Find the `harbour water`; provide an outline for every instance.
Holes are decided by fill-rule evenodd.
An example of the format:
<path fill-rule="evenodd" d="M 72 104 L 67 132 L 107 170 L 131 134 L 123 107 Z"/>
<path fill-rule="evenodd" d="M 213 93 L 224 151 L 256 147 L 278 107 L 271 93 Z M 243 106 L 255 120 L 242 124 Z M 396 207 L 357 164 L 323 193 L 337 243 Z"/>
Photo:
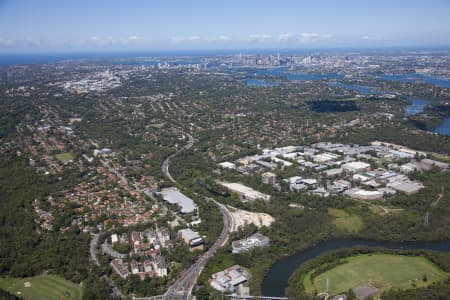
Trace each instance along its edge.
<path fill-rule="evenodd" d="M 429 75 L 419 74 L 413 73 L 413 74 L 391 75 L 381 75 L 380 78 L 387 80 L 395 81 L 400 82 L 406 83 L 411 82 L 423 82 L 433 84 L 437 86 L 446 88 L 450 88 L 450 78 L 441 77 Z"/>

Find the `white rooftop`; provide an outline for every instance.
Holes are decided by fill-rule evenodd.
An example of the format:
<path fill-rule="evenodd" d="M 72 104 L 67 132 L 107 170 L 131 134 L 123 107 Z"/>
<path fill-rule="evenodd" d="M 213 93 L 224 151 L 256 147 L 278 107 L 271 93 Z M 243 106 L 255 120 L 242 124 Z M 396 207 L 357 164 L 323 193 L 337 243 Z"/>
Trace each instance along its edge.
<path fill-rule="evenodd" d="M 195 211 L 197 207 L 191 198 L 188 197 L 182 193 L 176 188 L 174 187 L 170 187 L 172 188 L 165 188 L 161 190 L 161 194 L 164 200 L 165 200 L 172 204 L 178 204 L 181 208 L 181 213 L 191 213 Z"/>

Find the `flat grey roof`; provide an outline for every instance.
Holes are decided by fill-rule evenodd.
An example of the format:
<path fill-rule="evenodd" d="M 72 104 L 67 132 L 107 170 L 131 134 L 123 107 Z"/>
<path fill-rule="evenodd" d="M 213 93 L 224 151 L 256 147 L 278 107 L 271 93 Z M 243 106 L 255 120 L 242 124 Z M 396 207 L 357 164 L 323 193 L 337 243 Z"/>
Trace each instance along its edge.
<path fill-rule="evenodd" d="M 188 197 L 182 193 L 176 188 L 172 187 L 173 188 L 165 188 L 161 190 L 161 194 L 164 200 L 165 200 L 172 204 L 178 204 L 181 208 L 181 213 L 190 213 L 194 212 L 197 208 L 197 207 L 191 198 Z"/>
<path fill-rule="evenodd" d="M 392 185 L 393 188 L 407 193 L 414 193 L 425 187 L 421 184 L 416 182 L 408 181 L 409 182 L 404 182 L 397 184 Z"/>
<path fill-rule="evenodd" d="M 179 234 L 181 234 L 183 238 L 187 238 L 185 239 L 192 241 L 190 240 L 201 239 L 201 237 L 198 233 L 191 230 L 192 229 L 186 228 L 188 229 L 183 229 L 179 230 Z"/>

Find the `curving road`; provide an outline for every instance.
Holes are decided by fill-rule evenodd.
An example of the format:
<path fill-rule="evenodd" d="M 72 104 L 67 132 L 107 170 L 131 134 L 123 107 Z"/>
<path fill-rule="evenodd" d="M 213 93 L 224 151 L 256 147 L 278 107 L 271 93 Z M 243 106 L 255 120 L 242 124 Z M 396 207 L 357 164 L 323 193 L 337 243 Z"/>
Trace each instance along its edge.
<path fill-rule="evenodd" d="M 212 246 L 204 253 L 199 257 L 197 261 L 184 271 L 182 271 L 176 280 L 167 290 L 163 295 L 148 297 L 143 297 L 139 298 L 131 297 L 136 300 L 155 300 L 192 299 L 192 291 L 201 273 L 208 262 L 214 255 L 218 249 L 226 245 L 233 227 L 233 219 L 231 214 L 225 205 L 222 204 L 211 198 L 204 198 L 208 201 L 211 201 L 217 205 L 223 216 L 224 225 L 218 238 Z M 168 156 L 164 161 L 162 165 L 162 172 L 172 183 L 176 184 L 176 182 L 169 172 L 170 159 L 178 154 L 182 151 L 191 148 L 194 143 L 194 139 L 191 134 L 186 134 L 188 138 L 188 143 L 176 152 Z M 96 245 L 98 242 L 98 238 L 97 238 L 95 243 Z"/>
<path fill-rule="evenodd" d="M 176 152 L 168 156 L 163 162 L 162 167 L 162 171 L 163 173 L 171 182 L 176 183 L 176 182 L 171 175 L 169 171 L 169 169 L 170 159 L 180 153 L 182 151 L 191 148 L 194 143 L 194 139 L 191 134 L 186 133 L 186 134 L 188 138 L 188 143 Z"/>
<path fill-rule="evenodd" d="M 211 201 L 218 206 L 223 216 L 224 225 L 218 238 L 215 242 L 206 252 L 202 254 L 196 262 L 187 269 L 183 271 L 172 285 L 168 289 L 164 295 L 154 297 L 142 298 L 140 299 L 191 299 L 192 295 L 192 290 L 196 283 L 202 271 L 211 257 L 213 257 L 217 250 L 226 244 L 233 227 L 233 220 L 231 214 L 225 205 L 218 202 L 211 198 L 206 198 L 207 201 Z M 179 150 L 166 158 L 162 165 L 162 171 L 167 178 L 174 183 L 176 182 L 169 172 L 170 159 L 184 150 L 191 148 L 194 142 L 193 137 L 189 134 L 187 134 L 189 140 L 187 144 Z"/>
<path fill-rule="evenodd" d="M 91 258 L 95 264 L 95 265 L 100 266 L 99 260 L 98 260 L 96 252 L 96 248 L 98 244 L 100 234 L 95 234 L 90 241 L 89 251 L 90 253 Z M 120 299 L 125 299 L 125 297 L 121 292 L 120 290 L 108 276 L 102 274 L 101 278 L 103 278 L 108 284 L 113 293 L 114 296 Z"/>
<path fill-rule="evenodd" d="M 193 287 L 195 286 L 197 280 L 210 258 L 212 258 L 218 249 L 224 246 L 228 241 L 230 233 L 233 227 L 233 220 L 231 214 L 225 205 L 218 202 L 211 198 L 205 198 L 209 201 L 211 201 L 218 206 L 223 216 L 224 225 L 220 234 L 216 241 L 205 253 L 201 255 L 197 261 L 186 270 L 182 272 L 175 282 L 166 292 L 167 299 L 174 299 L 178 298 L 183 299 L 190 299 Z"/>
<path fill-rule="evenodd" d="M 96 265 L 98 266 L 100 265 L 96 254 L 96 249 L 99 239 L 99 234 L 94 234 L 96 235 L 93 235 L 90 241 L 89 251 L 90 253 L 91 258 Z"/>

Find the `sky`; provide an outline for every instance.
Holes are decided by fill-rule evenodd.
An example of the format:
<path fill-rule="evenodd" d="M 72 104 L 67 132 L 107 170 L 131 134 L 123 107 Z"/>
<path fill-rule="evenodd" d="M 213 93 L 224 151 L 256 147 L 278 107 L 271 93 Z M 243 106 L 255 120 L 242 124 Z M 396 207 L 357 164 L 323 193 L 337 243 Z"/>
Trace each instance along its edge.
<path fill-rule="evenodd" d="M 0 0 L 0 53 L 64 52 L 103 51 L 242 49 L 284 49 L 396 47 L 450 47 L 450 0 L 273 0 L 125 0 Z"/>

